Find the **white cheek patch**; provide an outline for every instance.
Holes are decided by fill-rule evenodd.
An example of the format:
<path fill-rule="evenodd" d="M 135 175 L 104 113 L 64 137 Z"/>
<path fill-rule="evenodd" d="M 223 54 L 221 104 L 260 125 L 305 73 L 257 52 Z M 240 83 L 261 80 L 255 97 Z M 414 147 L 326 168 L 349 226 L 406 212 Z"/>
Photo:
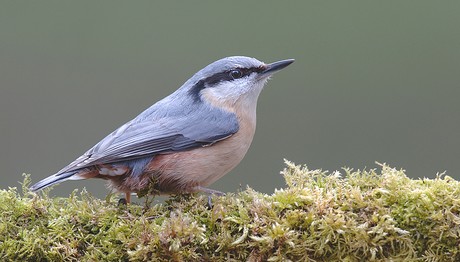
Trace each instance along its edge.
<path fill-rule="evenodd" d="M 256 87 L 258 83 L 246 77 L 240 79 L 236 79 L 232 81 L 223 81 L 211 87 L 207 87 L 201 91 L 201 94 L 208 95 L 206 96 L 211 96 L 215 99 L 229 102 L 234 101 L 238 99 L 251 91 Z"/>

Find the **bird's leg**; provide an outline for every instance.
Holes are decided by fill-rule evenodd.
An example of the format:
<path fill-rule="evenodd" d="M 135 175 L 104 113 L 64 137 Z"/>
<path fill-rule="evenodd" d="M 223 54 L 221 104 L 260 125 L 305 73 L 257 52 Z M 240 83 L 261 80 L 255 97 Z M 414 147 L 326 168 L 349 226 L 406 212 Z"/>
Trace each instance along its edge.
<path fill-rule="evenodd" d="M 131 192 L 125 192 L 125 196 L 127 204 L 130 204 L 131 202 Z"/>

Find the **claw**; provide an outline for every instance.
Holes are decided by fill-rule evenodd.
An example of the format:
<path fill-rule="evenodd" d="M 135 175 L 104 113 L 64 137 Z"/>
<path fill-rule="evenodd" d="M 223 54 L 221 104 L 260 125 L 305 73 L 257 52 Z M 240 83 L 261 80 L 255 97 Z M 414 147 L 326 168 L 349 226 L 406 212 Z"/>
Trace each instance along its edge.
<path fill-rule="evenodd" d="M 126 192 L 125 194 L 125 198 L 120 198 L 118 202 L 118 206 L 122 205 L 126 205 L 131 203 L 131 194 L 130 192 Z"/>
<path fill-rule="evenodd" d="M 124 198 L 120 198 L 118 202 L 118 206 L 125 205 L 126 207 L 127 203 L 127 200 Z"/>
<path fill-rule="evenodd" d="M 225 193 L 220 191 L 207 188 L 199 186 L 197 186 L 193 188 L 195 192 L 203 192 L 208 194 L 220 196 L 224 196 L 225 194 Z"/>
<path fill-rule="evenodd" d="M 207 204 L 209 210 L 211 210 L 213 207 L 212 199 L 212 195 L 208 195 L 208 199 Z"/>
<path fill-rule="evenodd" d="M 208 209 L 212 209 L 213 208 L 212 199 L 212 195 L 220 196 L 224 196 L 226 194 L 223 192 L 219 191 L 203 187 L 199 186 L 198 186 L 194 188 L 196 191 L 200 191 L 208 194 L 208 199 L 207 203 Z"/>

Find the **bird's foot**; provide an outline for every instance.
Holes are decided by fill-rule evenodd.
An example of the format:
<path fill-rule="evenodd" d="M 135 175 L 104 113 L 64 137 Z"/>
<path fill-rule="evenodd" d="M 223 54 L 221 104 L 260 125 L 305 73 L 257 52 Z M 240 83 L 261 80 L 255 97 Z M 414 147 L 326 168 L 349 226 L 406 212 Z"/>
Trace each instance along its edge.
<path fill-rule="evenodd" d="M 117 207 L 118 206 L 126 206 L 127 204 L 127 200 L 124 198 L 120 198 L 118 201 Z"/>
<path fill-rule="evenodd" d="M 131 194 L 130 192 L 126 192 L 125 194 L 125 198 L 120 198 L 118 202 L 118 206 L 122 205 L 126 205 L 125 206 L 131 203 Z"/>
<path fill-rule="evenodd" d="M 213 195 L 220 196 L 225 196 L 225 193 L 220 191 L 207 188 L 199 186 L 195 187 L 194 189 L 197 191 L 203 192 L 207 194 L 208 194 L 208 201 L 207 203 L 208 209 L 212 209 L 213 208 L 212 197 Z"/>
<path fill-rule="evenodd" d="M 226 193 L 216 190 L 207 188 L 199 186 L 198 186 L 193 189 L 197 192 L 202 192 L 212 195 L 220 196 L 224 196 L 225 194 Z"/>

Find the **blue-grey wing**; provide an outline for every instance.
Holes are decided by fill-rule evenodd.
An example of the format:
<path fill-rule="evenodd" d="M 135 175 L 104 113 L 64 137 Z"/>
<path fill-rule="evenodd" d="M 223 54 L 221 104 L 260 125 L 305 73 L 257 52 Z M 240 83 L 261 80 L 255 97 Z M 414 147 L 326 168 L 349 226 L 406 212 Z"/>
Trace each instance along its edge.
<path fill-rule="evenodd" d="M 83 155 L 57 173 L 68 172 L 99 164 L 120 162 L 173 152 L 188 150 L 193 148 L 205 146 L 212 144 L 229 137 L 237 132 L 239 128 L 237 117 L 232 113 L 219 110 L 207 111 L 206 114 L 192 114 L 185 116 L 167 116 L 157 119 L 152 120 L 146 119 L 141 120 L 137 119 L 127 123 L 116 130 L 102 140 Z"/>

